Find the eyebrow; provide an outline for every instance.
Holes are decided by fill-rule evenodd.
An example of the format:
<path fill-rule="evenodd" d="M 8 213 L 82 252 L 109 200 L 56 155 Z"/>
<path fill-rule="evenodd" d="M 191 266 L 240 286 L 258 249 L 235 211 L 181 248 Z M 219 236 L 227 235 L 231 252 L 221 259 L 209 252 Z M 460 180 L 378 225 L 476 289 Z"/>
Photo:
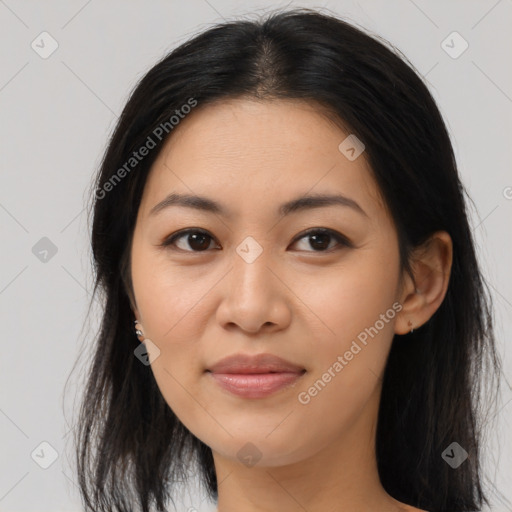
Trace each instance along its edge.
<path fill-rule="evenodd" d="M 362 215 L 368 217 L 366 213 L 356 201 L 340 194 L 333 195 L 325 194 L 317 194 L 315 195 L 305 195 L 287 202 L 281 205 L 278 210 L 278 215 L 285 216 L 295 212 L 336 205 L 350 208 Z M 202 196 L 187 194 L 170 193 L 167 197 L 157 204 L 150 210 L 149 215 L 152 216 L 157 214 L 167 208 L 174 206 L 178 206 L 185 207 L 216 214 L 226 217 L 232 217 L 232 213 L 220 204 L 209 198 Z"/>

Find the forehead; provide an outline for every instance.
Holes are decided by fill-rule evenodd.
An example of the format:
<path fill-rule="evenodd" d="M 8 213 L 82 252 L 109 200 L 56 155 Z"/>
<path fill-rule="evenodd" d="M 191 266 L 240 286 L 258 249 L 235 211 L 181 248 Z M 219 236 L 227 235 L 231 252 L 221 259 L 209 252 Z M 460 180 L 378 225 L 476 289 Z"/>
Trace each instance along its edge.
<path fill-rule="evenodd" d="M 349 160 L 339 147 L 350 134 L 326 118 L 315 104 L 292 100 L 266 100 L 232 99 L 198 107 L 175 128 L 154 163 L 147 180 L 141 206 L 148 213 L 153 206 L 172 191 L 226 199 L 232 210 L 266 208 L 273 202 L 282 202 L 308 192 L 314 194 L 340 193 L 353 199 L 370 215 L 378 215 L 384 208 L 378 189 L 363 153 L 354 160 Z"/>

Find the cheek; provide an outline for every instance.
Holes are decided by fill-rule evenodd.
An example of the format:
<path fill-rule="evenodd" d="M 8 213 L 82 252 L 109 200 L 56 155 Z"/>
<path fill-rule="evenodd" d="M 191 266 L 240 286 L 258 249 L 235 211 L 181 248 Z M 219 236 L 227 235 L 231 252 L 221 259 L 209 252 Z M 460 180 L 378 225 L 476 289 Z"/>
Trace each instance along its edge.
<path fill-rule="evenodd" d="M 395 300 L 395 291 L 398 278 L 398 264 L 393 251 L 389 249 L 388 253 L 369 251 L 362 253 L 321 280 L 316 280 L 316 287 L 309 283 L 297 292 L 314 314 L 316 330 L 309 342 L 308 351 L 315 356 L 311 361 L 313 371 L 299 391 L 299 401 L 312 417 L 324 416 L 333 427 L 342 424 L 366 402 L 377 386 L 384 367 L 393 337 L 395 317 L 400 306 Z M 332 408 L 333 403 L 344 404 L 338 408 Z"/>
<path fill-rule="evenodd" d="M 178 270 L 170 265 L 164 255 L 157 255 L 149 250 L 134 246 L 132 253 L 132 280 L 138 309 L 141 315 L 145 338 L 156 344 L 160 351 L 159 356 L 151 363 L 151 369 L 162 395 L 169 406 L 187 427 L 192 427 L 198 421 L 204 421 L 204 416 L 200 417 L 201 409 L 193 397 L 197 397 L 202 404 L 198 384 L 203 372 L 204 349 L 200 345 L 205 324 L 208 320 L 204 308 L 205 292 L 213 286 L 216 280 L 210 275 L 199 273 L 190 267 Z"/>
<path fill-rule="evenodd" d="M 201 323 L 196 318 L 201 311 L 201 303 L 206 291 L 214 285 L 215 279 L 212 273 L 197 270 L 190 266 L 179 267 L 171 263 L 164 252 L 158 253 L 149 249 L 134 246 L 132 253 L 132 276 L 134 291 L 138 308 L 141 314 L 145 335 L 159 344 L 165 345 L 169 344 L 194 343 L 197 339 L 196 332 L 200 331 Z"/>
<path fill-rule="evenodd" d="M 384 338 L 388 338 L 393 331 L 394 319 L 396 313 L 392 306 L 396 299 L 396 290 L 399 274 L 397 255 L 394 250 L 380 251 L 372 250 L 356 251 L 340 265 L 322 274 L 317 274 L 310 279 L 296 276 L 294 291 L 311 313 L 311 325 L 316 325 L 315 330 L 318 334 L 317 340 L 323 340 L 320 346 L 327 346 L 334 350 L 341 350 L 350 345 L 351 340 L 377 323 L 378 330 L 382 332 Z M 380 320 L 384 314 L 384 324 Z M 313 349 L 317 350 L 319 341 Z"/>

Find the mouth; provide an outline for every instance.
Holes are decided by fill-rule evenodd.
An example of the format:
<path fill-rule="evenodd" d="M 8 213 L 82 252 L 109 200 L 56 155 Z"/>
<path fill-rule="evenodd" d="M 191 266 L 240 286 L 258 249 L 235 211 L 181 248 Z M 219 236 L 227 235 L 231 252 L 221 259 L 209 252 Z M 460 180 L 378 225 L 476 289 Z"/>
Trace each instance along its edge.
<path fill-rule="evenodd" d="M 306 369 L 285 359 L 269 353 L 262 353 L 253 355 L 249 354 L 237 353 L 222 359 L 206 369 L 205 373 L 224 390 L 241 397 L 250 398 L 263 398 L 285 388 L 291 387 L 306 373 Z"/>
<path fill-rule="evenodd" d="M 294 386 L 297 382 L 306 372 L 306 369 L 300 372 L 278 371 L 271 371 L 264 373 L 249 372 L 241 373 L 220 373 L 207 370 L 206 373 L 224 390 L 239 397 L 250 398 L 263 398 L 271 395 L 281 390 Z"/>

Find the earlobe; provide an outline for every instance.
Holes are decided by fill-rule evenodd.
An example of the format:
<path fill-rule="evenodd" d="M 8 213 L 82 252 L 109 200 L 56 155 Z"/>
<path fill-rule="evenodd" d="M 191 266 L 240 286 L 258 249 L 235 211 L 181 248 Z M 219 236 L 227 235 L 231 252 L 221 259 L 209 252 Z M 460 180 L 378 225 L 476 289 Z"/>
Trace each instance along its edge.
<path fill-rule="evenodd" d="M 143 341 L 144 337 L 144 335 L 142 330 L 142 326 L 137 319 L 134 322 L 135 325 L 134 330 L 135 328 L 135 333 L 140 341 Z"/>
<path fill-rule="evenodd" d="M 143 333 L 143 329 L 142 325 L 139 320 L 140 315 L 137 309 L 137 308 L 133 308 L 133 312 L 135 317 L 134 323 L 134 327 L 135 333 L 139 340 L 139 341 L 143 341 L 144 337 Z"/>
<path fill-rule="evenodd" d="M 395 327 L 395 333 L 402 335 L 410 333 L 422 325 L 419 320 L 418 312 L 424 307 L 424 298 L 421 292 L 415 285 L 409 277 L 408 279 L 408 285 L 404 291 L 401 303 L 402 304 L 402 308 L 396 318 Z"/>
<path fill-rule="evenodd" d="M 452 240 L 448 233 L 444 231 L 434 232 L 427 241 L 415 250 L 412 259 L 412 266 L 414 277 L 414 281 L 408 276 L 402 295 L 402 309 L 397 317 L 395 328 L 395 334 L 406 334 L 426 323 L 435 313 L 444 299 L 448 288 L 453 256 Z"/>

